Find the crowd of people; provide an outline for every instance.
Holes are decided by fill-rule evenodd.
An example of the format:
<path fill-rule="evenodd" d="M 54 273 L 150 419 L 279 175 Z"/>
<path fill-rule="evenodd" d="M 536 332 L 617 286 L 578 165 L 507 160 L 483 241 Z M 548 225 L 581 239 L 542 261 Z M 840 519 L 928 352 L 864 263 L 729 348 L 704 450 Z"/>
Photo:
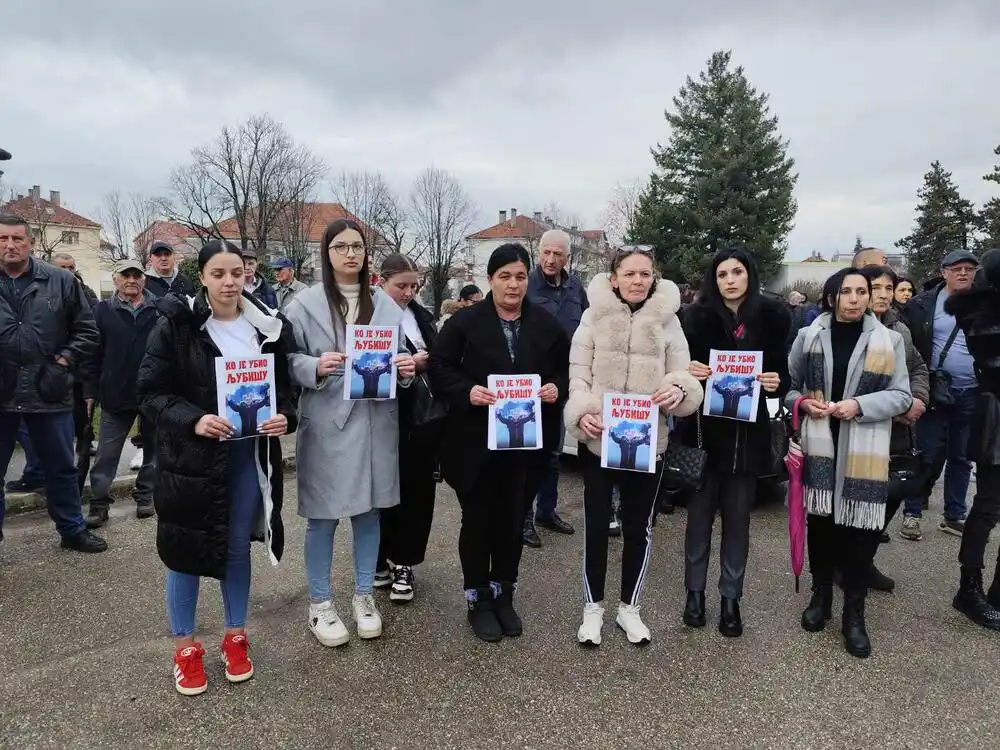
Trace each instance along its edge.
<path fill-rule="evenodd" d="M 775 474 L 774 419 L 765 402 L 774 398 L 799 417 L 812 596 L 800 620 L 805 631 L 821 631 L 832 616 L 835 586 L 843 590 L 842 634 L 847 652 L 861 658 L 872 652 L 864 614 L 869 590 L 891 590 L 895 583 L 874 565 L 894 515 L 903 507 L 902 539 L 918 541 L 930 491 L 943 473 L 945 502 L 939 529 L 962 537 L 957 608 L 981 626 L 1000 631 L 1000 569 L 988 593 L 984 589 L 984 549 L 1000 513 L 1000 249 L 977 256 L 959 249 L 942 259 L 941 278 L 919 290 L 888 267 L 884 253 L 868 250 L 828 278 L 815 305 L 795 293 L 786 304 L 763 291 L 753 255 L 737 246 L 716 253 L 694 298 L 659 274 L 653 253 L 641 247 L 621 247 L 587 286 L 567 270 L 571 237 L 556 228 L 541 237 L 537 259 L 519 244 L 501 245 L 489 258 L 487 294 L 470 284 L 438 321 L 416 299 L 422 275 L 412 259 L 392 253 L 376 269 L 359 224 L 334 220 L 322 235 L 319 282 L 301 284 L 287 258 L 273 261 L 277 285 L 264 280 L 255 254 L 216 239 L 198 253 L 198 288 L 178 270 L 174 249 L 162 242 L 151 247 L 151 269 L 127 260 L 114 267 L 115 294 L 98 302 L 74 273 L 33 256 L 30 229 L 21 219 L 0 216 L 0 458 L 6 471 L 16 442 L 34 446 L 32 472 L 17 482 L 41 482 L 63 547 L 97 554 L 108 546 L 94 531 L 108 522 L 111 480 L 130 435 L 144 453 L 133 493 L 138 518 L 156 518 L 156 546 L 167 569 L 167 617 L 174 642 L 173 679 L 179 693 L 196 696 L 208 687 L 195 615 L 201 577 L 219 580 L 226 618 L 221 650 L 229 682 L 253 677 L 247 632 L 252 540 L 262 542 L 272 565 L 284 554 L 282 436 L 295 431 L 297 511 L 307 522 L 302 547 L 309 597 L 306 625 L 321 645 L 333 648 L 349 642 L 352 631 L 336 607 L 331 575 L 336 527 L 349 518 L 353 537 L 352 619 L 358 638 L 374 639 L 384 632 L 375 589 L 404 604 L 419 594 L 416 570 L 425 559 L 439 480 L 455 489 L 462 513 L 458 543 L 468 623 L 476 637 L 492 643 L 525 630 L 515 602 L 522 550 L 543 545 L 539 530 L 572 535 L 576 529 L 558 514 L 559 457 L 567 434 L 575 441 L 584 485 L 583 596 L 578 642 L 596 648 L 603 640 L 609 536 L 622 535 L 621 580 L 614 621 L 631 644 L 648 644 L 653 635 L 641 615 L 642 592 L 649 569 L 659 496 L 681 472 L 676 445 L 704 458 L 703 481 L 687 490 L 683 622 L 695 629 L 707 625 L 707 579 L 715 517 L 721 517 L 718 629 L 727 638 L 743 635 L 741 604 L 749 555 L 751 514 L 762 478 Z M 233 440 L 235 426 L 217 411 L 215 360 L 273 354 L 276 403 L 254 439 Z M 651 400 L 658 425 L 651 473 L 602 466 L 604 395 L 634 394 Z M 488 407 L 497 401 L 489 376 L 537 375 L 541 405 L 539 450 L 488 450 Z M 345 400 L 347 325 L 394 327 L 398 396 L 387 400 Z M 760 354 L 758 411 L 739 421 L 703 409 L 713 350 Z M 80 445 L 99 406 L 100 417 L 88 515 L 82 515 Z M 967 512 L 972 460 L 977 462 L 977 494 Z"/>

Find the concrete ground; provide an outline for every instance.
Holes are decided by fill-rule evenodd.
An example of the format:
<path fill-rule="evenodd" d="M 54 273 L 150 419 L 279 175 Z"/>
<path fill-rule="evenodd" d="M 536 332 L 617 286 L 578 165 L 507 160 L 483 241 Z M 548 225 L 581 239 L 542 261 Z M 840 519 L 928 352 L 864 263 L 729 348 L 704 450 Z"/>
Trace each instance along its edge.
<path fill-rule="evenodd" d="M 1000 637 L 969 624 L 951 608 L 959 540 L 936 531 L 939 498 L 920 544 L 895 539 L 880 552 L 880 565 L 899 581 L 896 595 L 872 595 L 868 609 L 875 654 L 867 662 L 851 658 L 842 648 L 836 623 L 822 634 L 805 634 L 797 624 L 808 593 L 795 594 L 788 568 L 785 511 L 777 505 L 756 511 L 744 607 L 746 634 L 742 639 L 726 640 L 714 629 L 719 597 L 710 591 L 710 627 L 696 633 L 682 626 L 684 511 L 660 518 L 643 611 L 655 639 L 644 649 L 629 645 L 608 616 L 602 648 L 583 651 L 574 639 L 581 609 L 580 574 L 581 536 L 546 535 L 543 550 L 525 550 L 518 603 L 527 628 L 524 637 L 490 645 L 474 640 L 465 621 L 456 544 L 459 516 L 454 493 L 442 486 L 428 561 L 418 569 L 417 598 L 409 607 L 394 607 L 380 594 L 385 637 L 327 651 L 307 631 L 301 519 L 286 511 L 290 540 L 282 566 L 271 569 L 256 545 L 250 631 L 257 676 L 245 685 L 229 686 L 216 659 L 207 662 L 210 691 L 199 698 L 180 698 L 171 687 L 171 648 L 164 610 L 164 572 L 154 549 L 155 522 L 135 520 L 129 501 L 118 503 L 107 531 L 110 552 L 91 557 L 60 551 L 48 518 L 37 513 L 10 519 L 0 556 L 0 748 L 464 748 L 736 747 L 741 748 L 994 748 L 999 727 Z M 215 658 L 222 623 L 218 586 L 205 582 L 199 616 L 204 644 Z M 340 612 L 350 612 L 350 533 L 340 530 L 334 568 Z M 562 481 L 561 512 L 580 529 L 582 481 L 569 470 Z M 609 592 L 616 591 L 621 541 L 612 540 Z M 293 507 L 294 481 L 286 489 Z"/>

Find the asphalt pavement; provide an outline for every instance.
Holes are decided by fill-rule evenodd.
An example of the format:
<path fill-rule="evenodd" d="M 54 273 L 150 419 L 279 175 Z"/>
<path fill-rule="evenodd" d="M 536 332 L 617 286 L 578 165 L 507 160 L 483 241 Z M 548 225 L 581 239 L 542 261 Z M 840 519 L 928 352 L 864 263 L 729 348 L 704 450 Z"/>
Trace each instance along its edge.
<path fill-rule="evenodd" d="M 834 621 L 825 633 L 808 634 L 798 627 L 809 584 L 797 595 L 789 572 L 785 512 L 779 504 L 754 513 L 750 564 L 743 603 L 746 631 L 741 639 L 724 639 L 715 629 L 719 595 L 709 591 L 710 627 L 695 632 L 682 626 L 684 511 L 660 517 L 642 611 L 654 639 L 647 648 L 632 647 L 613 625 L 613 606 L 607 609 L 604 645 L 587 651 L 575 643 L 581 610 L 582 482 L 569 468 L 561 483 L 560 512 L 579 529 L 572 537 L 543 532 L 545 548 L 525 551 L 517 603 L 525 622 L 525 635 L 496 644 L 478 643 L 466 625 L 456 542 L 460 517 L 454 493 L 441 486 L 428 561 L 417 569 L 415 602 L 402 608 L 377 595 L 386 625 L 383 638 L 329 651 L 316 643 L 306 627 L 307 598 L 302 554 L 303 522 L 295 514 L 294 476 L 286 488 L 288 544 L 282 565 L 271 569 L 257 544 L 249 631 L 257 674 L 248 684 L 229 686 L 217 658 L 222 618 L 218 585 L 205 580 L 199 612 L 200 632 L 208 651 L 209 692 L 198 698 L 182 698 L 172 689 L 171 647 L 164 609 L 164 570 L 155 552 L 155 521 L 138 521 L 129 502 L 116 503 L 106 534 L 111 550 L 95 557 L 62 551 L 47 516 L 35 513 L 10 519 L 0 549 L 0 748 L 441 748 L 963 748 L 994 747 L 1000 727 L 1000 636 L 968 624 L 949 604 L 956 583 L 958 539 L 935 529 L 941 498 L 927 517 L 924 542 L 894 541 L 880 550 L 879 563 L 899 583 L 895 595 L 873 594 L 868 609 L 874 655 L 861 661 L 844 653 L 839 636 L 839 597 Z M 352 587 L 349 530 L 338 532 L 334 575 L 337 603 L 348 621 Z M 621 542 L 612 539 L 608 591 L 616 591 Z"/>

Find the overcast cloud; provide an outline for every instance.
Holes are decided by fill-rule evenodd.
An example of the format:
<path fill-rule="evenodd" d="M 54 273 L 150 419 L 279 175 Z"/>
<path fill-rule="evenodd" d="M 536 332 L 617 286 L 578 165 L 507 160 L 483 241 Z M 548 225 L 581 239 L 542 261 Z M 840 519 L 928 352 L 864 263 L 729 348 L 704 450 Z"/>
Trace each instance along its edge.
<path fill-rule="evenodd" d="M 185 161 L 190 150 L 253 112 L 269 112 L 329 163 L 332 174 L 342 168 L 380 169 L 401 192 L 430 163 L 456 173 L 479 204 L 483 226 L 494 223 L 497 209 L 539 210 L 552 200 L 594 226 L 615 183 L 650 173 L 650 146 L 669 137 L 663 113 L 687 75 L 695 76 L 715 49 L 728 47 L 756 85 L 768 94 L 799 171 L 797 225 L 790 239 L 791 256 L 850 247 L 859 231 L 867 243 L 887 247 L 909 231 L 920 180 L 934 158 L 953 171 L 966 196 L 979 202 L 991 194 L 981 176 L 991 168 L 1000 138 L 1000 54 L 1000 4 L 994 0 L 839 0 L 718 0 L 695 4 L 676 0 L 507 0 L 501 3 L 464 0 L 321 2 L 315 0 L 176 0 L 147 9 L 132 0 L 1 0 L 0 24 L 6 31 L 0 50 L 0 144 L 16 156 L 4 166 L 6 185 L 60 189 L 67 205 L 91 217 L 109 189 L 164 194 L 170 168 Z"/>

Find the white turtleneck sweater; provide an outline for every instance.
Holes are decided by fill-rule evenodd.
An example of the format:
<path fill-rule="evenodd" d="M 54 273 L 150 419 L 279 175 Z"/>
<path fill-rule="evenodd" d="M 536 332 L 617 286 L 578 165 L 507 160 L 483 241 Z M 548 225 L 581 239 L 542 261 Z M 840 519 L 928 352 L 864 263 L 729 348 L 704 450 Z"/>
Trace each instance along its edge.
<path fill-rule="evenodd" d="M 360 289 L 360 284 L 338 284 L 338 287 L 348 304 L 347 314 L 345 319 L 347 324 L 353 324 L 357 321 L 358 304 Z"/>

